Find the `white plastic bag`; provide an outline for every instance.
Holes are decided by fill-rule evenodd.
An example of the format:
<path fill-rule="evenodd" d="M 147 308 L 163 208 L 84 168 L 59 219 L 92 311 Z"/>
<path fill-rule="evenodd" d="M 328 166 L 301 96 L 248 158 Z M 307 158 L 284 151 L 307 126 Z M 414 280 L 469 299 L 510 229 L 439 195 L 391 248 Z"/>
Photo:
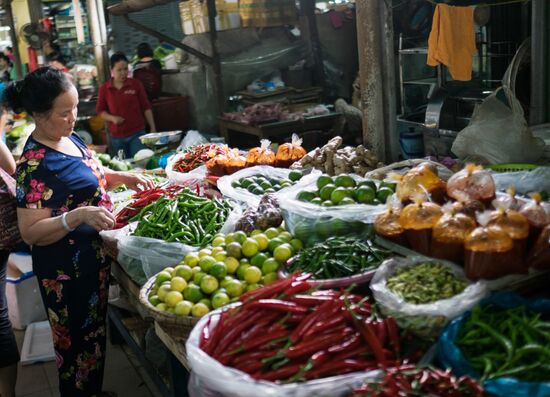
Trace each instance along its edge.
<path fill-rule="evenodd" d="M 202 135 L 199 131 L 193 130 L 189 130 L 184 137 L 181 142 L 177 149 L 178 152 L 190 147 L 196 146 L 209 143 L 208 139 Z"/>
<path fill-rule="evenodd" d="M 534 163 L 542 156 L 545 146 L 543 139 L 534 137 L 525 120 L 523 111 L 519 102 L 509 88 L 501 87 L 488 97 L 479 105 L 475 109 L 469 125 L 459 133 L 452 146 L 452 152 L 462 159 L 470 158 L 477 161 L 481 161 L 492 164 L 507 163 Z M 497 95 L 502 89 L 510 106 L 508 106 L 498 99 Z"/>
<path fill-rule="evenodd" d="M 239 370 L 222 365 L 199 348 L 200 335 L 204 326 L 210 321 L 210 326 L 212 330 L 217 323 L 222 310 L 227 310 L 232 305 L 219 309 L 203 317 L 194 327 L 186 343 L 187 360 L 190 366 L 192 375 L 188 385 L 188 392 L 191 397 L 289 397 L 344 397 L 354 388 L 360 385 L 366 380 L 374 381 L 381 376 L 381 371 L 359 372 L 301 383 L 296 383 L 280 385 L 271 382 L 254 380 L 247 374 Z"/>
<path fill-rule="evenodd" d="M 254 194 L 243 188 L 235 188 L 232 186 L 233 182 L 238 180 L 256 175 L 259 175 L 270 178 L 279 178 L 277 179 L 287 178 L 292 170 L 267 166 L 255 166 L 240 170 L 232 174 L 221 177 L 216 184 L 218 188 L 224 197 L 232 199 L 239 202 L 245 203 L 249 207 L 256 207 L 259 203 L 261 199 L 261 195 Z M 305 186 L 310 182 L 316 180 L 321 173 L 316 170 L 307 175 L 305 175 L 291 187 L 284 188 L 272 194 L 278 199 L 287 191 L 298 186 Z"/>
<path fill-rule="evenodd" d="M 463 269 L 450 262 L 418 256 L 404 258 L 396 257 L 386 260 L 377 270 L 371 282 L 370 287 L 376 302 L 384 315 L 394 317 L 401 328 L 410 330 L 420 336 L 428 338 L 434 338 L 438 336 L 441 329 L 450 321 L 471 308 L 487 295 L 488 291 L 485 282 L 481 281 L 472 284 L 466 277 Z M 433 261 L 447 266 L 458 279 L 469 283 L 465 290 L 451 298 L 441 300 L 427 304 L 415 304 L 409 303 L 389 290 L 386 286 L 386 281 L 400 268 L 412 266 L 427 261 Z"/>
<path fill-rule="evenodd" d="M 168 159 L 167 164 L 165 170 L 168 180 L 173 184 L 181 184 L 193 179 L 201 181 L 206 179 L 207 172 L 206 165 L 203 165 L 196 168 L 189 172 L 185 173 L 178 172 L 173 170 L 173 166 L 179 159 L 185 155 L 184 153 L 176 153 Z"/>

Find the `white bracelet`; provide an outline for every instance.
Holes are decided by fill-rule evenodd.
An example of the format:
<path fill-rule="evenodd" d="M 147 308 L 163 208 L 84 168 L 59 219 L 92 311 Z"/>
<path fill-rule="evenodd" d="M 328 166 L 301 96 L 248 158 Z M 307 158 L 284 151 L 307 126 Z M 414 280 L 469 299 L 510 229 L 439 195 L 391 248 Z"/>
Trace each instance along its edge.
<path fill-rule="evenodd" d="M 61 223 L 63 227 L 67 232 L 71 232 L 75 230 L 74 228 L 70 228 L 66 220 L 67 213 L 66 212 L 62 214 L 61 219 Z"/>

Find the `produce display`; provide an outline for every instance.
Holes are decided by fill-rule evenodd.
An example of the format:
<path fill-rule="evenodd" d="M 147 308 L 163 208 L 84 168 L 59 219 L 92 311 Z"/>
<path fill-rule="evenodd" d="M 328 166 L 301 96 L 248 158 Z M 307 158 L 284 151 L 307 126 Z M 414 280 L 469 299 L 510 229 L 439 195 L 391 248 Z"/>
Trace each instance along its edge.
<path fill-rule="evenodd" d="M 387 369 L 383 378 L 377 382 L 371 382 L 353 390 L 349 397 L 396 397 L 401 396 L 405 397 L 422 396 L 469 397 L 482 397 L 487 396 L 481 385 L 475 380 L 467 376 L 463 376 L 458 379 L 452 375 L 450 370 L 445 371 L 437 369 L 423 369 L 417 368 L 413 365 L 404 365 L 399 367 Z"/>
<path fill-rule="evenodd" d="M 173 170 L 182 173 L 186 173 L 191 171 L 206 163 L 208 160 L 217 155 L 222 155 L 226 153 L 226 150 L 222 147 L 216 144 L 203 144 L 191 147 L 184 151 L 182 156 L 173 164 Z"/>
<path fill-rule="evenodd" d="M 353 173 L 362 176 L 366 173 L 382 166 L 374 153 L 367 149 L 362 145 L 355 147 L 348 147 L 340 148 L 343 142 L 342 138 L 338 136 L 333 138 L 324 146 L 306 154 L 301 160 L 294 163 L 291 167 L 293 169 L 307 169 L 312 168 L 317 169 L 331 176 L 348 173 Z"/>
<path fill-rule="evenodd" d="M 460 330 L 456 344 L 462 351 L 469 364 L 480 374 L 482 380 L 504 377 L 511 377 L 519 380 L 533 382 L 550 382 L 550 370 L 548 366 L 548 342 L 550 338 L 550 322 L 545 319 L 541 318 L 541 314 L 531 312 L 523 306 L 507 309 L 496 308 L 490 304 L 484 307 L 475 306 Z"/>
<path fill-rule="evenodd" d="M 436 262 L 424 262 L 408 267 L 399 268 L 394 275 L 388 278 L 386 285 L 388 289 L 409 303 L 418 304 L 424 304 L 450 298 L 462 292 L 467 287 L 466 283 L 456 278 L 456 277 L 448 267 Z"/>
<path fill-rule="evenodd" d="M 262 195 L 268 193 L 274 193 L 284 188 L 292 186 L 304 176 L 300 171 L 292 171 L 287 178 L 266 177 L 260 174 L 253 175 L 248 177 L 244 177 L 232 183 L 232 187 L 245 189 L 256 195 Z"/>
<path fill-rule="evenodd" d="M 199 197 L 188 189 L 184 189 L 172 198 L 164 196 L 144 207 L 138 215 L 132 219 L 140 221 L 132 235 L 159 239 L 169 242 L 177 242 L 194 246 L 204 246 L 208 244 L 214 239 L 214 235 L 218 233 L 225 222 L 232 208 L 228 201 L 224 200 Z"/>
<path fill-rule="evenodd" d="M 241 231 L 225 235 L 217 234 L 212 241 L 212 245 L 199 251 L 187 254 L 182 262 L 174 268 L 168 268 L 157 274 L 155 286 L 149 293 L 149 302 L 159 310 L 185 316 L 201 317 L 212 309 L 216 309 L 238 298 L 246 291 L 251 291 L 265 284 L 270 284 L 278 279 L 277 272 L 278 268 L 301 247 L 301 242 L 282 229 L 269 228 L 263 233 L 258 230 L 250 236 Z"/>
<path fill-rule="evenodd" d="M 107 153 L 96 153 L 95 156 L 102 164 L 102 165 L 107 167 L 115 171 L 127 171 L 132 169 L 132 165 L 127 161 L 121 160 L 117 158 L 113 158 Z"/>
<path fill-rule="evenodd" d="M 257 208 L 249 207 L 244 213 L 237 223 L 235 228 L 237 231 L 241 230 L 250 233 L 257 229 L 260 230 L 265 230 L 274 227 L 279 227 L 283 221 L 282 216 L 277 199 L 273 195 L 267 194 L 261 198 Z"/>
<path fill-rule="evenodd" d="M 401 341 L 398 329 L 393 318 L 376 317 L 374 308 L 361 296 L 329 290 L 309 293 L 310 285 L 304 277 L 294 276 L 246 293 L 240 297 L 242 305 L 222 312 L 216 325 L 212 327 L 209 322 L 202 330 L 199 348 L 224 365 L 239 369 L 257 379 L 275 382 L 291 383 L 372 369 L 394 363 L 401 354 Z"/>
<path fill-rule="evenodd" d="M 295 134 L 293 134 L 291 142 L 280 145 L 277 151 L 275 163 L 275 166 L 280 167 L 287 168 L 291 166 L 294 162 L 299 161 L 306 155 L 306 151 L 302 146 L 302 140 Z"/>
<path fill-rule="evenodd" d="M 206 165 L 208 173 L 212 175 L 217 176 L 229 175 L 237 171 L 246 167 L 246 157 L 240 154 L 237 149 L 232 149 L 223 154 L 219 154 L 207 161 Z"/>
<path fill-rule="evenodd" d="M 298 193 L 296 197 L 298 200 L 324 206 L 334 206 L 354 204 L 362 204 L 377 205 L 383 203 L 394 193 L 396 184 L 389 182 L 380 182 L 378 186 L 374 181 L 370 180 L 356 181 L 351 175 L 343 174 L 335 177 L 331 177 L 327 175 L 322 175 L 317 179 L 316 184 L 317 190 L 313 191 L 309 190 L 304 190 Z"/>
<path fill-rule="evenodd" d="M 286 270 L 290 272 L 301 271 L 312 274 L 314 279 L 326 279 L 346 277 L 376 269 L 391 253 L 388 251 L 375 245 L 371 240 L 352 237 L 332 237 L 321 243 L 316 244 L 301 251 L 288 265 Z"/>

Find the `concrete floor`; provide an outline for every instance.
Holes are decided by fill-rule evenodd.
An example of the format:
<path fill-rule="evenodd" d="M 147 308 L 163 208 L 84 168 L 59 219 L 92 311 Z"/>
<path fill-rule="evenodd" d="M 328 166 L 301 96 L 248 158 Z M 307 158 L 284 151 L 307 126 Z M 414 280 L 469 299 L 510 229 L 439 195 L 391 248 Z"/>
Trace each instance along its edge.
<path fill-rule="evenodd" d="M 126 344 L 119 346 L 110 344 L 107 337 L 108 343 L 107 347 L 106 366 L 103 390 L 117 393 L 118 397 L 155 397 L 160 396 Z M 23 366 L 19 363 L 16 390 L 16 397 L 59 397 L 57 371 L 54 361 L 44 363 Z M 24 331 L 15 331 L 18 344 L 20 351 L 24 338 Z"/>

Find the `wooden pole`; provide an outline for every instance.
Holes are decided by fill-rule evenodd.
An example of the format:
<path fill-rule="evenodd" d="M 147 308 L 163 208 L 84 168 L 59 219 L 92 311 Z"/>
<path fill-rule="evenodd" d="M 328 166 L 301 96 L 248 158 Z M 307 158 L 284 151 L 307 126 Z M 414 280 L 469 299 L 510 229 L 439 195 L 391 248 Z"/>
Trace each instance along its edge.
<path fill-rule="evenodd" d="M 6 18 L 8 22 L 10 29 L 10 37 L 12 44 L 12 49 L 14 57 L 14 62 L 16 70 L 16 76 L 18 80 L 23 78 L 22 68 L 18 42 L 11 4 L 11 0 L 4 0 L 3 7 L 6 13 Z"/>

